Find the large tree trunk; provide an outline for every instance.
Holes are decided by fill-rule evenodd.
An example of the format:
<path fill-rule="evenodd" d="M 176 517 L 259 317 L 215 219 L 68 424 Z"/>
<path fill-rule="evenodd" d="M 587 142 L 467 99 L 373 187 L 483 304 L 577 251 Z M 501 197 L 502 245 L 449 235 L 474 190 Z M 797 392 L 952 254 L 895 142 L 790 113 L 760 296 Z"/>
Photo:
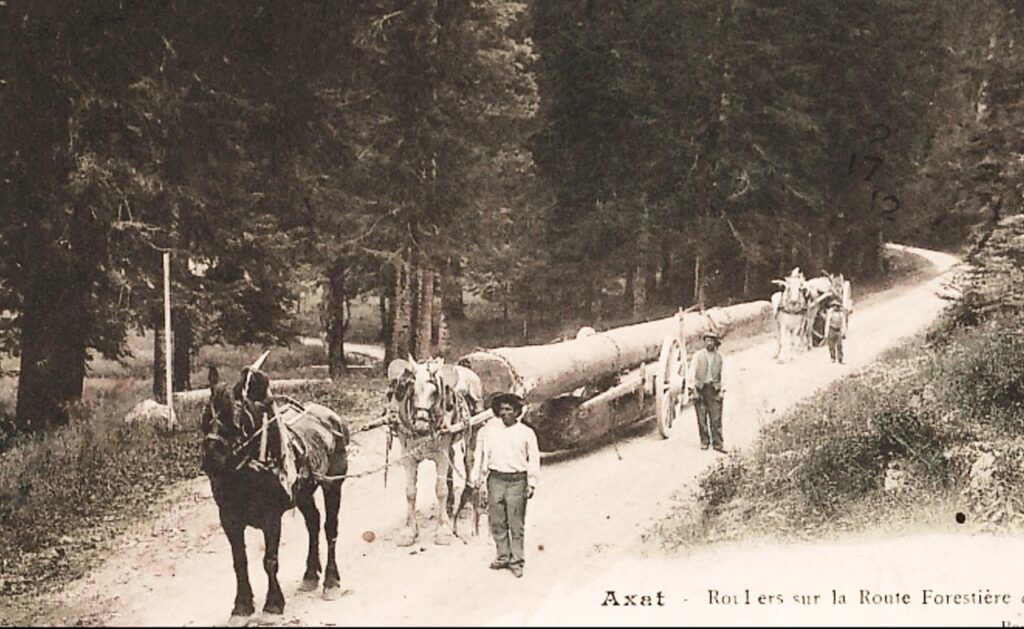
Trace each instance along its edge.
<path fill-rule="evenodd" d="M 634 316 L 642 314 L 647 306 L 649 288 L 648 284 L 650 264 L 650 241 L 649 212 L 645 207 L 637 237 L 634 271 L 631 276 L 633 278 L 632 285 L 632 296 L 631 311 Z"/>
<path fill-rule="evenodd" d="M 482 377 L 486 396 L 496 392 L 516 391 L 530 402 L 540 402 L 569 392 L 579 387 L 613 378 L 622 371 L 657 359 L 666 336 L 680 334 L 680 324 L 684 340 L 696 339 L 709 328 L 711 319 L 719 332 L 723 334 L 739 323 L 766 316 L 772 309 L 768 301 L 757 301 L 721 308 L 713 308 L 703 314 L 694 312 L 684 314 L 681 321 L 673 317 L 617 328 L 592 336 L 546 345 L 501 348 L 474 352 L 459 360 Z"/>
<path fill-rule="evenodd" d="M 703 305 L 705 302 L 705 280 L 702 271 L 702 256 L 698 254 L 694 259 L 693 299 L 693 303 Z"/>
<path fill-rule="evenodd" d="M 410 271 L 410 265 L 403 261 L 394 262 L 394 295 L 392 299 L 389 318 L 390 324 L 390 333 L 386 348 L 386 362 L 398 358 L 404 358 L 411 352 L 412 326 L 412 275 Z"/>
<path fill-rule="evenodd" d="M 177 308 L 172 311 L 172 333 L 173 337 L 172 350 L 172 386 L 174 391 L 185 391 L 192 389 L 190 380 L 191 370 L 191 361 L 194 351 L 194 336 L 192 322 L 185 308 Z"/>
<path fill-rule="evenodd" d="M 433 301 L 431 311 L 431 354 L 434 356 L 439 356 L 447 349 L 448 339 L 448 333 L 444 305 L 444 277 L 440 274 L 435 274 L 434 279 Z"/>
<path fill-rule="evenodd" d="M 386 345 L 391 336 L 391 323 L 389 303 L 387 295 L 383 290 L 378 298 L 378 302 L 380 327 L 377 339 Z M 388 293 L 393 289 L 393 281 L 389 286 Z"/>
<path fill-rule="evenodd" d="M 86 344 L 83 301 L 70 278 L 52 278 L 47 274 L 47 278 L 38 282 L 34 294 L 28 296 L 21 314 L 22 327 L 20 339 L 21 358 L 17 393 L 16 422 L 20 430 L 30 432 L 39 432 L 66 424 L 70 421 L 66 404 L 81 398 L 85 376 Z"/>
<path fill-rule="evenodd" d="M 154 351 L 152 369 L 152 391 L 155 400 L 161 403 L 166 403 L 165 359 L 165 342 L 164 327 L 159 318 L 154 315 L 152 328 L 154 335 Z"/>
<path fill-rule="evenodd" d="M 344 334 L 346 325 L 345 316 L 345 307 L 347 298 L 345 280 L 346 269 L 344 261 L 339 257 L 329 263 L 326 275 L 325 318 L 329 375 L 332 379 L 343 375 L 347 369 L 344 350 Z"/>
<path fill-rule="evenodd" d="M 417 264 L 416 275 L 416 291 L 415 308 L 413 318 L 414 342 L 414 357 L 418 360 L 425 360 L 432 357 L 432 326 L 433 318 L 432 314 L 434 302 L 433 296 L 434 292 L 434 273 L 432 269 Z"/>
<path fill-rule="evenodd" d="M 445 276 L 445 281 L 447 285 L 442 291 L 443 297 L 443 309 L 444 315 L 447 319 L 456 321 L 465 319 L 465 306 L 463 294 L 462 269 L 462 264 L 460 259 L 456 257 L 449 262 Z"/>

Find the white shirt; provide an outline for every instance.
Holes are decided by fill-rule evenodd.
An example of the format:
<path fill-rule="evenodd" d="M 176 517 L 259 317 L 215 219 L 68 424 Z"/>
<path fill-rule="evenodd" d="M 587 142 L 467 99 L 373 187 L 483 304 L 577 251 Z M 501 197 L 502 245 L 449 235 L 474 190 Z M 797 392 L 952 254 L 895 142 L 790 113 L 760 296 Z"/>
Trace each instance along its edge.
<path fill-rule="evenodd" d="M 540 465 L 540 455 L 535 433 L 531 428 L 520 422 L 506 427 L 500 418 L 493 418 L 478 432 L 474 464 L 470 474 L 470 482 L 475 482 L 481 478 L 481 472 L 492 470 L 505 473 L 527 472 L 528 483 L 531 488 L 535 488 L 539 477 Z"/>

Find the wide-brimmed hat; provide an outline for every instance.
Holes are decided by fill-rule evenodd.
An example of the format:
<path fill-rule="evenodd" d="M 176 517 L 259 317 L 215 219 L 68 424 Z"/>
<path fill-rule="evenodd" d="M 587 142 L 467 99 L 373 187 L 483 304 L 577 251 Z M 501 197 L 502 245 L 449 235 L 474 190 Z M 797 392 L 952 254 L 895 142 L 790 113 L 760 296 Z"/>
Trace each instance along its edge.
<path fill-rule="evenodd" d="M 496 415 L 498 415 L 498 407 L 504 403 L 511 404 L 514 408 L 517 415 L 521 412 L 525 404 L 525 402 L 522 397 L 513 393 L 507 392 L 495 394 L 491 399 L 490 404 L 491 411 Z"/>
<path fill-rule="evenodd" d="M 716 331 L 712 330 L 708 330 L 703 333 L 701 337 L 702 339 L 711 337 L 717 341 L 721 342 L 721 337 Z"/>

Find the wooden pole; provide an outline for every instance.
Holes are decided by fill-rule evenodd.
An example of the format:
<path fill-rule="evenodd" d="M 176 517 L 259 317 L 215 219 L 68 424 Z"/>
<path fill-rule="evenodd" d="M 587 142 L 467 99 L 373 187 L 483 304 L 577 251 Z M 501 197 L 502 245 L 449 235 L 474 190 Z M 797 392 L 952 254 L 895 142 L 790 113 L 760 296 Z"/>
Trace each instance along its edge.
<path fill-rule="evenodd" d="M 168 429 L 172 429 L 176 425 L 173 403 L 172 368 L 172 342 L 170 288 L 170 252 L 166 250 L 163 254 L 164 305 L 164 328 L 165 350 L 165 386 L 168 409 Z"/>

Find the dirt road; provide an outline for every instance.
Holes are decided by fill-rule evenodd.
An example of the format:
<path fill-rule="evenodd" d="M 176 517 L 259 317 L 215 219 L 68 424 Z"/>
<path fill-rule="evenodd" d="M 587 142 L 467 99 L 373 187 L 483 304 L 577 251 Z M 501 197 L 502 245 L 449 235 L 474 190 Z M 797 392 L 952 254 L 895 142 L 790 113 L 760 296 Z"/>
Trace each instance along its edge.
<path fill-rule="evenodd" d="M 665 513 L 672 493 L 692 487 L 699 474 L 723 455 L 700 449 L 689 411 L 673 438 L 667 441 L 651 430 L 579 456 L 545 461 L 537 494 L 528 507 L 526 576 L 521 579 L 486 569 L 494 551 L 483 518 L 481 535 L 443 547 L 432 544 L 433 521 L 422 520 L 420 545 L 402 550 L 392 543 L 405 510 L 402 471 L 392 470 L 386 490 L 381 475 L 347 481 L 343 494 L 339 554 L 343 586 L 352 591 L 333 603 L 296 591 L 304 566 L 306 535 L 299 514 L 285 515 L 280 574 L 287 601 L 285 616 L 254 621 L 309 625 L 390 624 L 513 624 L 558 620 L 562 622 L 634 622 L 629 616 L 597 616 L 604 586 L 597 584 L 591 608 L 574 610 L 557 603 L 563 594 L 571 599 L 578 587 L 620 565 L 633 566 L 639 534 Z M 68 623 L 162 625 L 224 624 L 235 592 L 229 547 L 220 529 L 205 477 L 181 487 L 177 504 L 167 513 L 126 539 L 124 546 L 101 567 L 65 591 L 47 620 Z M 928 281 L 880 293 L 860 303 L 851 318 L 844 366 L 830 363 L 825 349 L 817 349 L 781 366 L 772 361 L 774 343 L 770 338 L 734 353 L 724 344 L 730 389 L 725 405 L 724 431 L 727 448 L 745 448 L 757 437 L 759 427 L 819 388 L 871 362 L 883 350 L 924 328 L 945 303 L 935 296 L 940 277 Z M 369 468 L 383 460 L 383 434 L 364 433 L 351 467 L 356 471 Z M 250 573 L 259 609 L 265 590 L 258 532 L 249 531 Z M 420 475 L 421 512 L 431 513 L 433 473 L 426 462 Z M 937 275 L 955 263 L 953 256 L 919 251 L 935 264 Z M 376 531 L 377 540 L 367 544 L 359 536 L 366 530 Z M 686 617 L 665 618 L 657 622 L 687 622 Z"/>

